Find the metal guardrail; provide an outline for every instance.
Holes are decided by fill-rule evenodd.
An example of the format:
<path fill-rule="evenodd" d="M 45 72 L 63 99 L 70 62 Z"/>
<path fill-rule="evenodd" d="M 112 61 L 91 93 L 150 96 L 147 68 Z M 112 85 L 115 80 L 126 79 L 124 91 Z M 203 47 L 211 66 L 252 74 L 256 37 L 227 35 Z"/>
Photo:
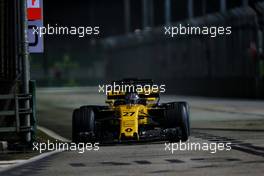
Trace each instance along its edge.
<path fill-rule="evenodd" d="M 32 102 L 32 95 L 30 94 L 26 95 L 22 94 L 16 94 L 18 95 L 12 94 L 8 94 L 6 95 L 0 95 L 0 100 L 14 100 L 14 105 L 12 110 L 1 110 L 0 112 L 0 116 L 15 116 L 15 126 L 13 127 L 0 127 L 0 133 L 3 132 L 18 132 L 16 133 L 23 132 L 28 132 L 32 130 L 32 127 L 30 126 L 21 126 L 21 119 L 20 119 L 22 115 L 32 115 L 33 111 L 33 109 L 32 107 L 28 108 L 22 108 L 18 105 L 23 104 L 23 101 L 28 101 L 28 100 Z"/>

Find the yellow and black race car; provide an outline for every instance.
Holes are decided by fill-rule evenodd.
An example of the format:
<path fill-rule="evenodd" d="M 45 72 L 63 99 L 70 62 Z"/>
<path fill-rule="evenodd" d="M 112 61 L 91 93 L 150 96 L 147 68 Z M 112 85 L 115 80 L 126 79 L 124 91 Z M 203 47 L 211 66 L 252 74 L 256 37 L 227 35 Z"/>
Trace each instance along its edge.
<path fill-rule="evenodd" d="M 109 106 L 96 106 L 92 105 L 84 106 L 74 110 L 72 118 L 72 138 L 73 142 L 96 142 L 115 141 L 140 140 L 156 138 L 163 139 L 175 142 L 188 140 L 190 134 L 189 111 L 188 103 L 182 102 L 159 103 L 160 96 L 160 92 L 155 89 L 155 91 L 149 91 L 150 86 L 146 88 L 144 85 L 153 85 L 153 80 L 125 79 L 119 81 L 114 81 L 115 86 L 129 86 L 130 91 L 119 90 L 117 91 L 112 90 L 107 93 L 107 98 L 106 102 Z M 135 87 L 141 86 L 141 91 L 133 89 L 133 85 Z"/>

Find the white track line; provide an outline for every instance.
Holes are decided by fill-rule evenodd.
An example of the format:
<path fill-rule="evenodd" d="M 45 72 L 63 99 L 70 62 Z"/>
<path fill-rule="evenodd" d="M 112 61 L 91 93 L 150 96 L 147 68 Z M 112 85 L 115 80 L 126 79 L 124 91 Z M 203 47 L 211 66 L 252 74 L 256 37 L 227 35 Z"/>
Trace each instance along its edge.
<path fill-rule="evenodd" d="M 3 168 L 9 167 L 10 166 L 14 164 L 20 163 L 25 161 L 27 160 L 9 160 L 5 161 L 0 161 L 0 169 Z"/>
<path fill-rule="evenodd" d="M 7 160 L 5 161 L 0 161 L 0 165 L 5 164 L 13 164 L 24 161 L 26 160 Z"/>
<path fill-rule="evenodd" d="M 41 126 L 37 126 L 38 129 L 47 134 L 47 135 L 52 137 L 53 138 L 63 142 L 72 142 L 70 140 L 61 136 L 53 131 Z"/>
<path fill-rule="evenodd" d="M 10 166 L 4 168 L 0 170 L 0 173 L 3 172 L 13 169 L 17 167 L 19 167 L 23 165 L 37 161 L 44 158 L 55 154 L 64 151 L 62 150 L 55 150 L 55 151 L 44 153 L 40 155 L 36 156 L 24 161 L 19 162 Z"/>
<path fill-rule="evenodd" d="M 65 150 L 54 150 L 56 151 L 47 152 L 31 158 L 26 160 L 14 160 L 4 161 L 0 161 L 0 173 L 6 171 L 13 169 L 17 167 L 19 167 L 23 165 L 37 161 L 44 158 L 63 151 Z M 44 127 L 38 126 L 37 127 L 37 128 L 49 136 L 57 140 L 59 140 L 63 142 L 70 142 L 70 140 L 65 138 L 54 132 Z"/>

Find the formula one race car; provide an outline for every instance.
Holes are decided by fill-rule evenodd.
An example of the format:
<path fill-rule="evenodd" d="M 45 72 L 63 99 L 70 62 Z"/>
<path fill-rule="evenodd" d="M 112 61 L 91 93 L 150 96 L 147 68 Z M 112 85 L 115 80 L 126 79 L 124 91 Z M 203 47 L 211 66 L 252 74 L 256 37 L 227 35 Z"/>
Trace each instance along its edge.
<path fill-rule="evenodd" d="M 119 86 L 117 91 L 113 90 L 107 91 L 107 98 L 106 102 L 109 106 L 96 106 L 92 105 L 84 106 L 74 110 L 72 117 L 72 138 L 73 142 L 95 142 L 116 141 L 137 140 L 141 140 L 154 138 L 158 138 L 171 141 L 172 142 L 187 141 L 190 134 L 189 111 L 189 105 L 185 102 L 181 102 L 159 103 L 160 96 L 160 92 L 155 89 L 151 90 L 150 89 L 153 84 L 153 80 L 125 79 L 113 82 L 112 85 L 116 87 Z M 124 88 L 124 85 L 130 89 L 130 91 L 121 90 L 120 87 Z M 136 89 L 131 89 L 136 87 Z"/>

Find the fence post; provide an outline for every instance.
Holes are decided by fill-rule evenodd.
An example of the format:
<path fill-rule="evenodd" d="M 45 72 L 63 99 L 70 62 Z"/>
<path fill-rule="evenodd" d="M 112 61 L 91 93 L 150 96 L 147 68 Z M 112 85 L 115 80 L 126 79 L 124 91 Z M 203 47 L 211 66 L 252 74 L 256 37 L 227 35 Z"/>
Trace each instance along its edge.
<path fill-rule="evenodd" d="M 128 33 L 130 32 L 130 0 L 124 0 L 124 20 L 125 28 L 125 32 Z"/>
<path fill-rule="evenodd" d="M 165 0 L 164 3 L 165 3 L 164 5 L 164 9 L 165 15 L 164 13 L 165 19 L 165 24 L 168 25 L 171 23 L 171 0 Z"/>
<path fill-rule="evenodd" d="M 188 18 L 192 18 L 193 16 L 193 0 L 188 0 Z"/>
<path fill-rule="evenodd" d="M 23 93 L 28 95 L 29 93 L 29 88 L 30 72 L 29 59 L 28 46 L 27 27 L 28 29 L 27 18 L 27 1 L 25 0 L 21 0 L 21 23 L 22 21 L 21 29 L 22 33 L 21 34 L 21 45 L 22 51 L 21 49 L 22 60 L 23 78 Z M 30 126 L 30 115 L 26 113 L 25 118 L 24 125 L 28 127 Z M 30 142 L 31 141 L 31 137 L 30 132 L 27 132 L 25 135 L 25 140 L 26 142 Z M 25 109 L 29 109 L 30 108 L 30 104 L 29 100 L 26 100 L 24 106 Z"/>
<path fill-rule="evenodd" d="M 220 12 L 222 13 L 226 12 L 226 0 L 220 0 Z"/>

